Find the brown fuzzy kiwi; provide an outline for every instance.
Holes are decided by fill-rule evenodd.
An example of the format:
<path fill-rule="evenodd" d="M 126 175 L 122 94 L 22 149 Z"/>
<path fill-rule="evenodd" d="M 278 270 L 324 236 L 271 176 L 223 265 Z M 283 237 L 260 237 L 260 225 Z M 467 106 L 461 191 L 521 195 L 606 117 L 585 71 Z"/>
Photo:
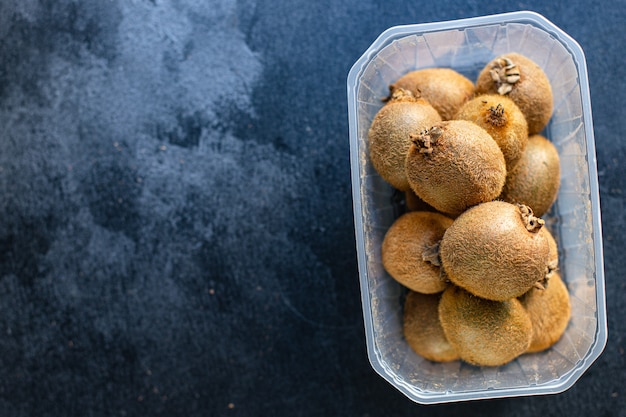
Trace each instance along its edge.
<path fill-rule="evenodd" d="M 462 104 L 468 100 L 473 96 L 475 87 L 472 81 L 471 81 L 461 74 L 450 68 L 428 68 L 410 72 L 404 75 L 391 85 L 391 89 L 401 88 L 411 91 L 415 94 L 420 96 L 430 102 L 444 120 L 451 120 Z"/>
<path fill-rule="evenodd" d="M 568 290 L 558 273 L 554 273 L 544 290 L 533 288 L 530 290 L 519 299 L 529 315 L 533 326 L 532 340 L 527 352 L 536 352 L 544 350 L 552 346 L 560 339 L 566 328 L 570 318 L 571 312 L 571 308 Z"/>
<path fill-rule="evenodd" d="M 505 201 L 527 205 L 531 207 L 536 215 L 540 217 L 547 213 L 556 199 L 560 185 L 560 161 L 557 149 L 548 139 L 540 135 L 534 135 L 529 137 L 527 145 L 517 165 L 507 173 L 507 178 L 501 194 L 498 198 Z"/>
<path fill-rule="evenodd" d="M 409 291 L 405 300 L 403 316 L 403 332 L 406 340 L 410 347 L 418 354 L 429 360 L 437 362 L 447 362 L 459 359 L 458 353 L 456 351 L 447 340 L 440 323 L 438 307 L 441 294 L 422 294 L 417 292 Z"/>
<path fill-rule="evenodd" d="M 549 258 L 549 246 L 545 235 L 539 232 L 545 221 L 534 216 L 529 208 L 500 201 L 494 201 L 481 204 L 468 210 L 460 215 L 446 231 L 440 245 L 440 259 L 444 270 L 451 282 L 478 296 L 495 301 L 501 301 L 522 295 L 535 285 L 544 281 L 546 276 Z"/>
<path fill-rule="evenodd" d="M 462 360 L 474 365 L 483 366 L 498 366 L 506 364 L 528 350 L 531 341 L 532 333 L 532 324 L 528 314 L 519 301 L 515 298 L 499 302 L 482 299 L 456 286 L 450 286 L 443 292 L 439 305 L 439 312 L 440 322 L 447 340 L 455 348 Z"/>
<path fill-rule="evenodd" d="M 551 85 L 544 71 L 533 61 L 527 57 L 518 53 L 509 53 L 497 57 L 488 63 L 480 72 L 476 84 L 476 94 L 495 94 L 506 95 L 516 103 L 526 118 L 529 134 L 539 133 L 547 124 L 553 112 L 553 99 Z"/>
<path fill-rule="evenodd" d="M 382 262 L 385 269 L 394 279 L 409 289 L 422 293 L 429 294 L 440 292 L 446 288 L 448 282 L 441 277 L 438 255 L 438 244 L 447 228 L 452 224 L 452 220 L 441 214 L 430 212 L 408 212 L 397 218 L 385 234 L 382 245 Z"/>
<path fill-rule="evenodd" d="M 378 111 L 373 120 L 368 133 L 369 147 L 369 155 L 374 167 L 381 177 L 397 189 L 405 191 L 410 188 L 406 178 L 404 166 L 408 150 L 411 143 L 409 135 L 428 128 L 441 119 L 436 110 L 424 99 L 418 98 L 408 91 L 396 89 L 386 104 Z"/>
<path fill-rule="evenodd" d="M 520 158 L 528 140 L 528 129 L 526 119 L 516 104 L 510 99 L 505 96 L 494 94 L 486 94 L 472 99 L 464 104 L 456 115 L 454 119 L 467 120 L 476 123 L 490 134 L 502 150 L 508 171 L 514 166 Z"/>
<path fill-rule="evenodd" d="M 546 276 L 543 282 L 539 282 L 538 288 L 540 289 L 548 284 L 551 277 L 557 272 L 559 263 L 559 259 L 558 246 L 556 241 L 554 237 L 547 227 L 543 226 L 539 233 L 542 233 L 545 237 L 548 243 L 549 251 L 547 270 Z"/>
<path fill-rule="evenodd" d="M 491 136 L 483 129 L 474 123 L 462 120 L 451 120 L 437 123 L 429 130 L 412 136 L 412 143 L 407 154 L 406 165 L 406 176 L 413 191 L 424 201 L 439 211 L 455 217 L 471 206 L 495 199 L 500 193 L 506 177 L 506 167 L 502 152 Z"/>

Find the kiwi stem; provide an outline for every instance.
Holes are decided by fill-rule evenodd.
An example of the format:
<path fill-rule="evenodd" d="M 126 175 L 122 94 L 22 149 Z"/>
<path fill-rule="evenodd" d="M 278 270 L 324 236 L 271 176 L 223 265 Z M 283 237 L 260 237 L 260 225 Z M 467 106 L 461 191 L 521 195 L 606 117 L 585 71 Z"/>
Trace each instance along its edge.
<path fill-rule="evenodd" d="M 494 126 L 501 127 L 506 125 L 507 119 L 505 115 L 504 107 L 500 103 L 495 107 L 491 106 L 487 115 L 487 122 Z"/>
<path fill-rule="evenodd" d="M 492 79 L 496 86 L 498 94 L 505 95 L 511 92 L 514 84 L 520 80 L 520 73 L 516 65 L 507 57 L 504 57 L 499 59 L 495 60 L 489 72 Z"/>
<path fill-rule="evenodd" d="M 439 250 L 440 242 L 434 244 L 426 247 L 422 254 L 423 261 L 428 262 L 435 266 L 441 266 L 439 254 Z"/>
<path fill-rule="evenodd" d="M 411 134 L 410 138 L 415 145 L 419 150 L 420 153 L 430 154 L 433 150 L 432 146 L 443 133 L 442 129 L 434 125 L 430 130 L 424 131 L 418 134 Z"/>
<path fill-rule="evenodd" d="M 383 102 L 410 101 L 417 101 L 418 95 L 417 97 L 409 90 L 394 86 L 395 85 L 390 85 L 389 88 L 390 92 L 389 96 L 382 99 Z"/>
<path fill-rule="evenodd" d="M 554 273 L 558 270 L 558 265 L 556 261 L 551 261 L 553 262 L 549 262 L 546 268 L 546 273 L 544 278 L 541 282 L 542 286 L 545 288 L 543 289 L 547 288 L 549 281 L 552 277 Z"/>
<path fill-rule="evenodd" d="M 521 217 L 524 223 L 527 230 L 534 233 L 537 233 L 545 223 L 545 221 L 538 217 L 534 216 L 532 209 L 528 206 L 522 204 L 518 204 L 519 210 L 520 208 Z"/>
<path fill-rule="evenodd" d="M 558 265 L 557 261 L 551 261 L 553 262 L 549 262 L 547 267 L 548 269 L 548 273 L 547 271 L 546 277 L 551 277 L 554 272 L 558 270 Z"/>

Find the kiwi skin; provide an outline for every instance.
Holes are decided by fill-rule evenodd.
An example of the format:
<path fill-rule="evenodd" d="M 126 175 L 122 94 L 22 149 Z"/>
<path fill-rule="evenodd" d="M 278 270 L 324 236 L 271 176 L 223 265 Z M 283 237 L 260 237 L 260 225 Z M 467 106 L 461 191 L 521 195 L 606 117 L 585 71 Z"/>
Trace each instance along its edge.
<path fill-rule="evenodd" d="M 489 62 L 480 72 L 476 82 L 476 94 L 497 94 L 500 84 L 494 80 L 491 71 L 498 65 L 498 60 L 509 59 L 516 67 L 516 73 L 519 73 L 519 79 L 511 85 L 511 91 L 506 94 L 518 105 L 524 115 L 528 125 L 529 136 L 541 132 L 551 118 L 553 110 L 553 102 L 552 89 L 547 76 L 540 66 L 527 57 L 518 53 L 509 53 L 500 56 Z"/>
<path fill-rule="evenodd" d="M 446 231 L 439 247 L 441 264 L 451 282 L 478 296 L 491 300 L 501 301 L 522 295 L 535 285 L 545 280 L 549 259 L 549 246 L 545 235 L 539 232 L 544 221 L 529 214 L 527 208 L 500 201 L 492 201 L 475 206 L 460 215 Z"/>
<path fill-rule="evenodd" d="M 438 256 L 438 244 L 446 230 L 454 222 L 443 214 L 423 211 L 407 212 L 396 219 L 386 233 L 381 247 L 382 262 L 385 269 L 394 279 L 404 286 L 414 291 L 426 294 L 431 294 L 443 291 L 448 285 L 446 280 L 442 278 Z"/>
<path fill-rule="evenodd" d="M 532 340 L 527 352 L 538 352 L 547 349 L 552 346 L 560 339 L 566 328 L 570 318 L 571 312 L 571 308 L 568 290 L 565 284 L 562 280 L 560 274 L 554 273 L 544 289 L 533 288 L 519 299 L 528 313 L 533 327 Z"/>
<path fill-rule="evenodd" d="M 428 128 L 433 124 L 441 120 L 436 110 L 424 99 L 416 98 L 409 92 L 395 90 L 394 94 L 376 114 L 373 120 L 368 133 L 370 159 L 374 167 L 381 177 L 397 189 L 403 191 L 410 189 L 405 172 L 405 162 L 410 143 L 410 135 Z"/>
<path fill-rule="evenodd" d="M 406 175 L 412 190 L 424 201 L 439 211 L 451 216 L 457 216 L 471 206 L 494 199 L 500 194 L 506 178 L 506 166 L 502 152 L 491 136 L 483 129 L 474 123 L 463 120 L 451 120 L 437 123 L 426 132 L 412 136 L 413 142 L 409 148 L 406 161 Z"/>
<path fill-rule="evenodd" d="M 390 88 L 393 89 L 400 88 L 408 90 L 430 102 L 440 115 L 443 120 L 448 120 L 452 119 L 460 107 L 468 100 L 473 97 L 475 87 L 473 82 L 461 74 L 450 68 L 428 68 L 409 72 L 398 79 Z"/>
<path fill-rule="evenodd" d="M 520 158 L 528 140 L 528 129 L 526 119 L 516 104 L 508 97 L 496 94 L 486 94 L 473 98 L 464 104 L 456 115 L 455 119 L 472 121 L 487 131 L 493 138 L 501 149 L 505 159 L 507 171 L 514 167 Z"/>
<path fill-rule="evenodd" d="M 452 285 L 445 290 L 441 297 L 439 305 L 439 318 L 446 338 L 464 361 L 477 366 L 499 366 L 507 363 L 526 352 L 531 343 L 532 333 L 532 325 L 529 315 L 523 307 L 519 300 L 515 298 L 499 302 L 482 299 L 456 286 Z"/>
<path fill-rule="evenodd" d="M 556 200 L 560 184 L 560 161 L 557 149 L 548 139 L 541 135 L 532 135 L 528 140 L 526 148 L 516 166 L 507 173 L 506 181 L 499 199 L 509 202 L 527 205 L 533 209 L 535 215 L 540 217 L 547 213 Z"/>
<path fill-rule="evenodd" d="M 439 320 L 439 312 L 438 307 L 441 294 L 425 294 L 409 291 L 405 300 L 403 316 L 403 332 L 406 340 L 410 347 L 418 354 L 431 361 L 440 362 L 447 362 L 459 359 L 459 355 L 447 340 L 444 333 Z"/>

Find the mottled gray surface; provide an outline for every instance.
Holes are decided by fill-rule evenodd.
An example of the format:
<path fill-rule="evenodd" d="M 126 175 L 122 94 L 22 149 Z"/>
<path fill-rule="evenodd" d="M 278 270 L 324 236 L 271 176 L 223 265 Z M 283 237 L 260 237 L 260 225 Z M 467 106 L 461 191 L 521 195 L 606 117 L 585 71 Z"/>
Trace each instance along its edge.
<path fill-rule="evenodd" d="M 223 415 L 350 416 L 415 415 L 626 415 L 625 315 L 623 190 L 626 124 L 620 102 L 625 72 L 619 52 L 626 9 L 624 1 L 589 7 L 583 2 L 488 4 L 474 1 L 428 2 L 195 0 L 1 0 L 0 9 L 0 416 L 219 416 Z M 572 389 L 562 395 L 425 407 L 414 405 L 372 371 L 366 357 L 353 232 L 345 81 L 350 66 L 385 28 L 398 24 L 450 19 L 520 9 L 536 9 L 581 42 L 588 58 L 602 196 L 610 337 L 605 353 Z"/>

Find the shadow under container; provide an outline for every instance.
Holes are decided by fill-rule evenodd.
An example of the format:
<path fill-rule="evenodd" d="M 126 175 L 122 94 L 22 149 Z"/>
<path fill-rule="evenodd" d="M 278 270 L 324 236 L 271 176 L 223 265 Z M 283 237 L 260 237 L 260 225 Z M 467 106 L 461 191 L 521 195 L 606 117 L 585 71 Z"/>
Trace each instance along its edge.
<path fill-rule="evenodd" d="M 360 282 L 368 356 L 375 371 L 412 400 L 424 404 L 481 399 L 558 393 L 570 388 L 601 354 L 607 341 L 607 326 L 598 181 L 589 89 L 585 58 L 581 47 L 563 31 L 537 13 L 524 11 L 459 20 L 392 27 L 381 34 L 351 69 L 348 78 L 348 100 L 353 201 Z M 476 367 L 460 361 L 445 363 L 431 362 L 414 353 L 404 339 L 402 328 L 403 299 L 406 290 L 386 273 L 381 262 L 381 246 L 385 233 L 398 215 L 393 188 L 377 174 L 368 156 L 368 128 L 389 93 L 389 85 L 409 71 L 432 67 L 449 67 L 475 81 L 481 69 L 494 57 L 510 52 L 517 52 L 530 58 L 543 68 L 551 83 L 554 99 L 554 113 L 542 134 L 551 140 L 559 152 L 561 164 L 561 184 L 557 200 L 550 212 L 543 217 L 559 246 L 559 269 L 570 294 L 571 318 L 565 333 L 554 346 L 543 352 L 523 355 L 501 367 Z"/>

